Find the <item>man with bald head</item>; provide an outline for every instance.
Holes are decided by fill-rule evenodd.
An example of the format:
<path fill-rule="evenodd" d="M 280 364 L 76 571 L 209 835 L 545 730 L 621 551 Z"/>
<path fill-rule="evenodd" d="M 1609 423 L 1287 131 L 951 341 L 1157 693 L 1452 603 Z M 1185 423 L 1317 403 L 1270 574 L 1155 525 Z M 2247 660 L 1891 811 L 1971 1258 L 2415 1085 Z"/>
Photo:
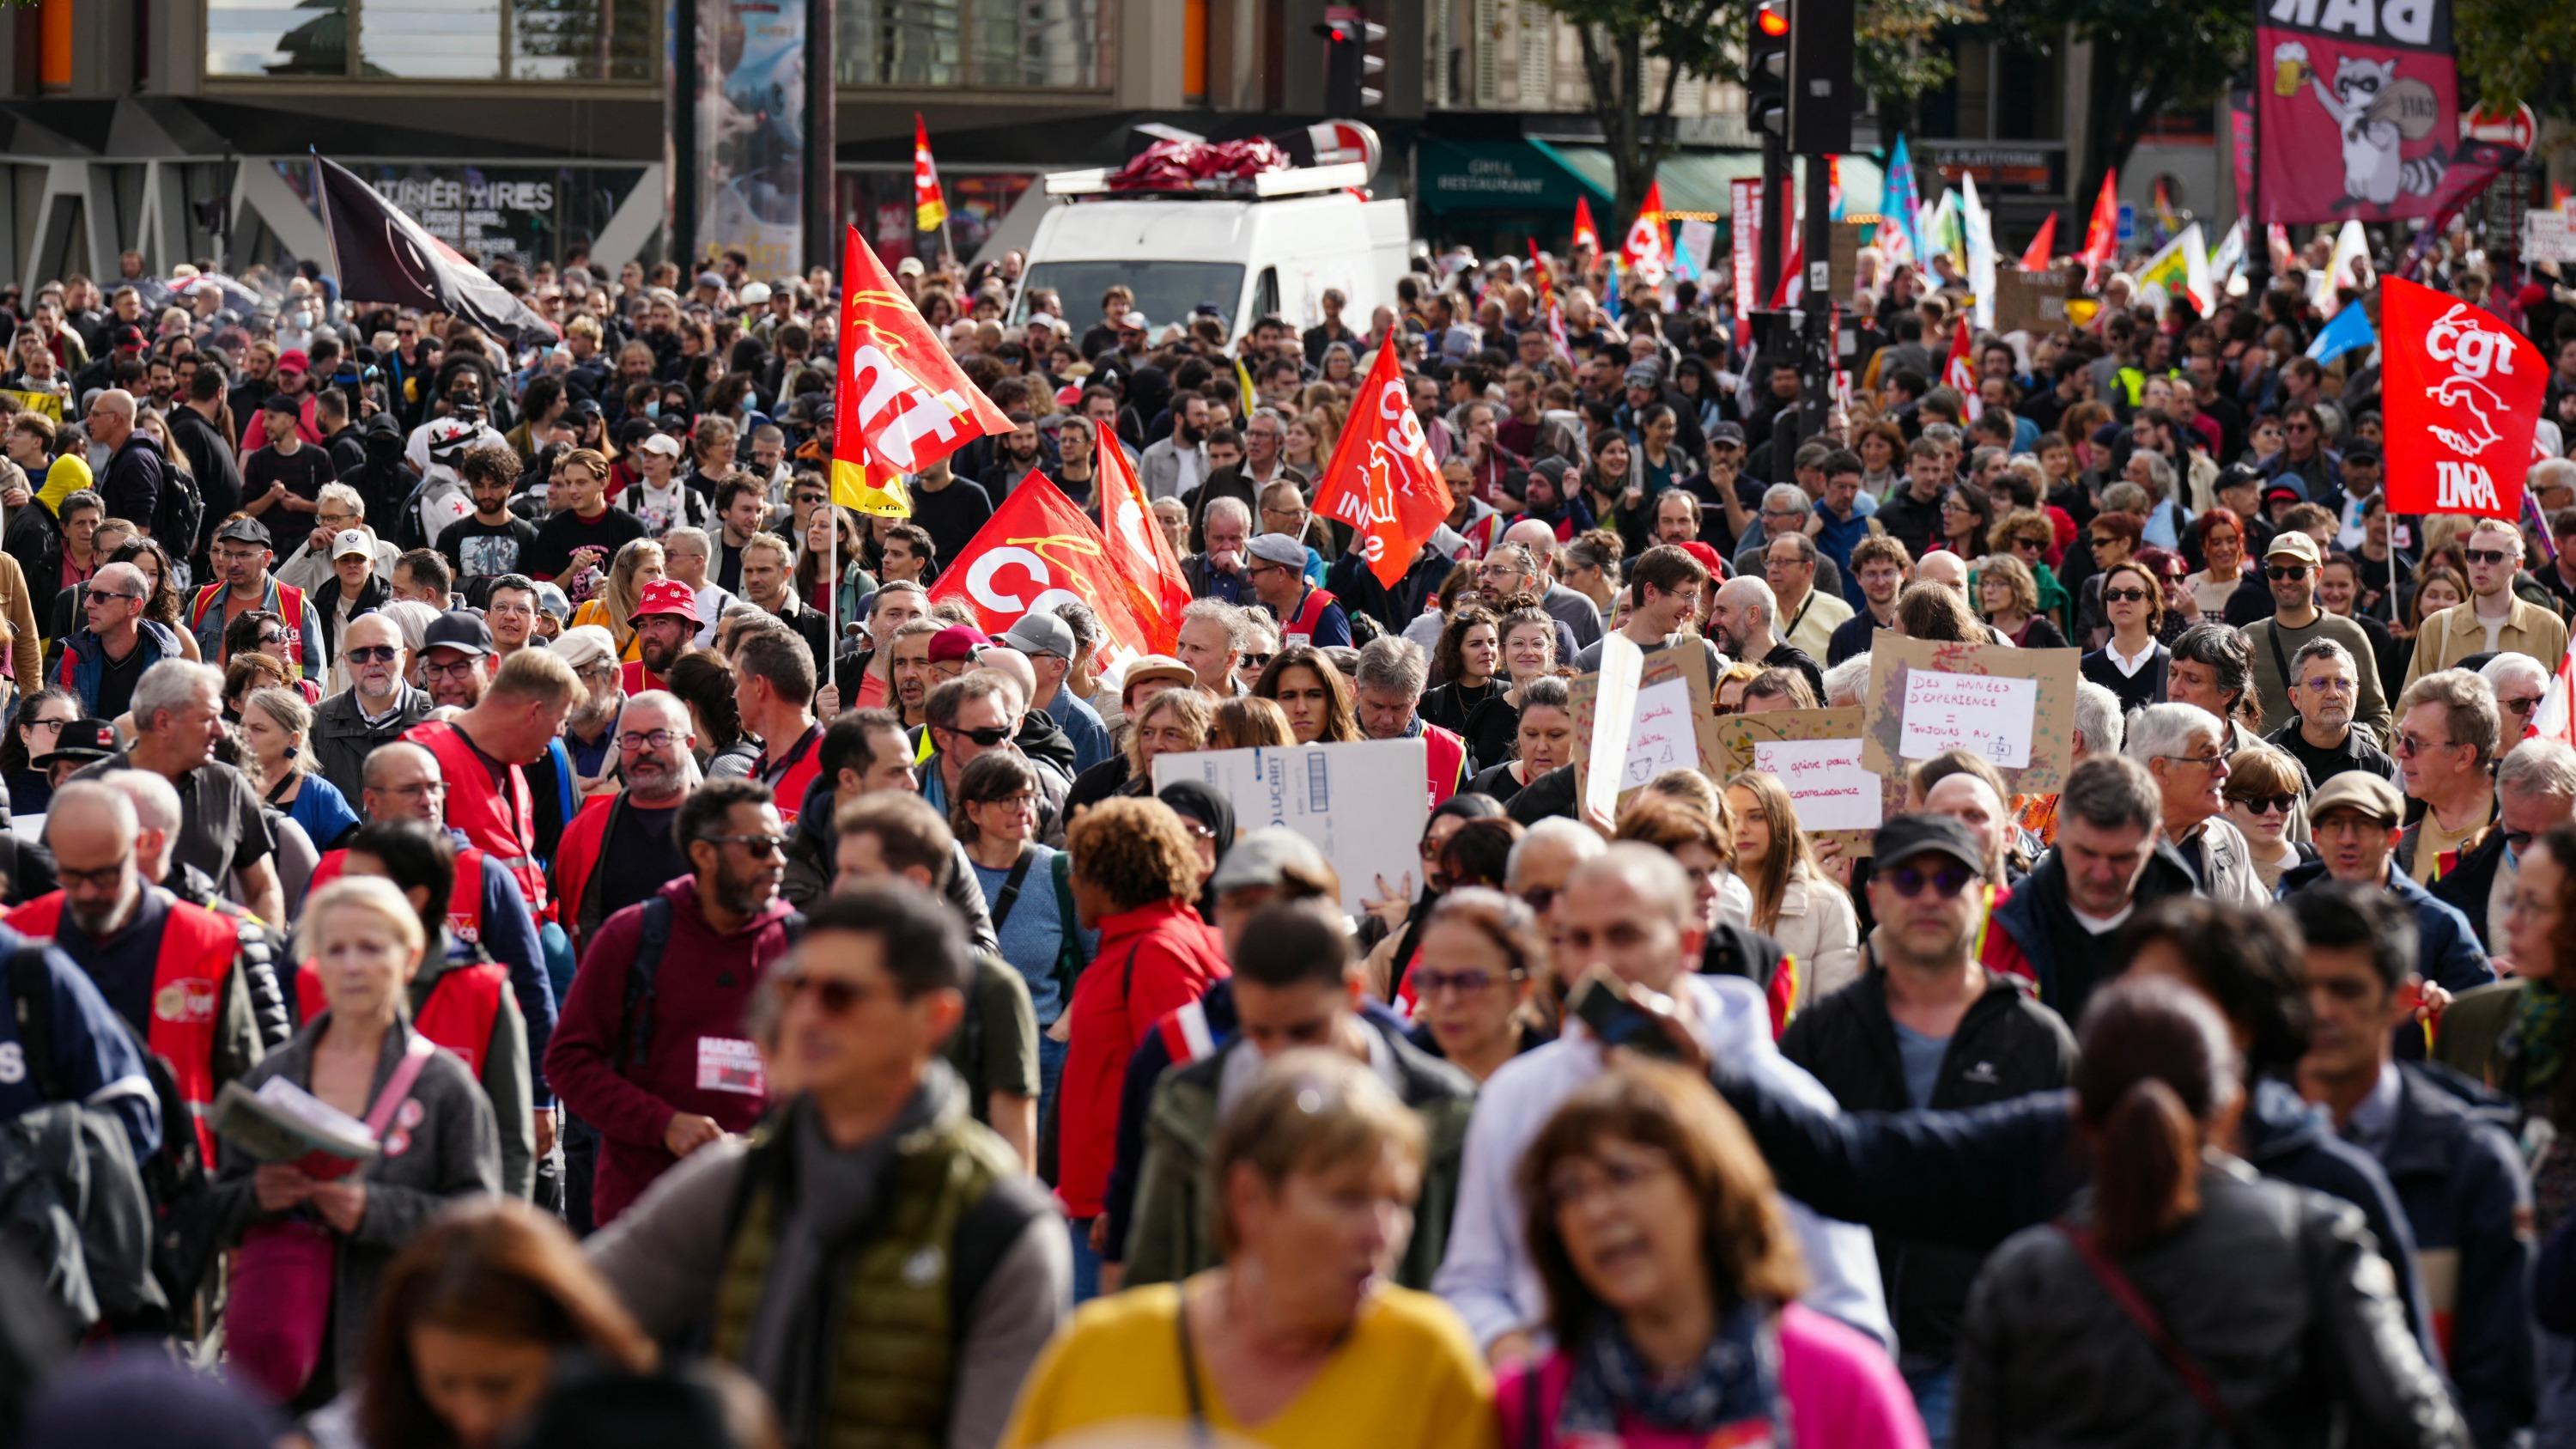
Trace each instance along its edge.
<path fill-rule="evenodd" d="M 1551 525 L 1531 518 L 1511 525 L 1501 541 L 1526 547 L 1536 562 L 1544 588 L 1539 606 L 1568 629 L 1578 651 L 1598 641 L 1604 631 L 1598 608 L 1590 598 L 1556 581 L 1557 556 L 1560 544 Z M 1564 653 L 1559 659 L 1571 659 L 1571 653 Z"/>
<path fill-rule="evenodd" d="M 94 394 L 84 420 L 90 439 L 110 450 L 110 457 L 98 484 L 107 516 L 129 519 L 148 531 L 157 519 L 159 500 L 169 469 L 162 448 L 154 436 L 136 426 L 138 403 L 129 391 L 111 387 Z M 173 545 L 173 555 L 186 551 Z"/>
<path fill-rule="evenodd" d="M 2004 800 L 1982 776 L 1966 768 L 1951 768 L 1922 790 L 1921 809 L 1925 813 L 1949 816 L 1967 826 L 1981 843 L 1985 854 L 1983 879 L 2001 884 L 2011 883 L 2006 865 L 2016 830 L 2014 817 Z M 1929 775 L 1941 760 L 1926 762 L 1923 773 Z"/>
<path fill-rule="evenodd" d="M 1732 659 L 1754 663 L 1763 668 L 1795 669 L 1806 681 L 1814 698 L 1821 704 L 1823 697 L 1822 670 L 1813 657 L 1776 633 L 1777 607 L 1771 587 L 1762 579 L 1741 575 L 1720 585 L 1709 614 L 1709 631 Z"/>
<path fill-rule="evenodd" d="M 76 694 L 86 717 L 112 720 L 127 712 L 135 685 L 145 671 L 163 659 L 184 657 L 184 646 L 173 628 L 142 616 L 151 588 L 141 571 L 131 563 L 102 564 L 81 591 L 85 625 L 66 638 L 54 683 Z"/>
<path fill-rule="evenodd" d="M 309 740 L 321 772 L 347 799 L 359 799 L 369 755 L 427 717 L 434 706 L 430 694 L 407 683 L 410 658 L 400 626 L 382 613 L 367 613 L 350 620 L 340 635 L 340 662 L 349 687 L 323 701 L 316 709 Z"/>
<path fill-rule="evenodd" d="M 256 1065 L 265 1047 L 245 981 L 234 969 L 240 946 L 233 924 L 220 915 L 187 904 L 145 878 L 139 851 L 141 829 L 133 804 L 123 793 L 100 781 L 75 779 L 55 791 L 48 809 L 45 842 L 54 856 L 65 888 L 38 897 L 8 914 L 6 925 L 30 937 L 50 937 L 88 975 L 108 1004 L 170 1067 L 180 1098 L 192 1109 L 210 1108 L 219 1087 Z M 202 1112 L 192 1112 L 207 1161 L 214 1161 L 214 1140 Z"/>
<path fill-rule="evenodd" d="M 1772 1044 L 1769 1006 L 1750 980 L 1698 973 L 1705 932 L 1690 880 L 1672 856 L 1650 846 L 1624 841 L 1574 865 L 1551 908 L 1561 979 L 1667 1006 L 1710 1054 L 1829 1114 L 1833 1100 L 1813 1078 L 1781 1057 Z M 1434 1285 L 1496 1364 L 1528 1359 L 1535 1350 L 1528 1325 L 1545 1321 L 1545 1294 L 1524 1234 L 1525 1213 L 1514 1180 L 1523 1152 L 1561 1102 L 1605 1069 L 1604 1045 L 1571 1014 L 1565 1035 L 1518 1058 L 1484 1085 L 1471 1120 L 1449 1246 Z M 1887 1343 L 1893 1337 L 1868 1232 L 1825 1220 L 1793 1201 L 1785 1205 L 1812 1278 L 1807 1304 Z"/>

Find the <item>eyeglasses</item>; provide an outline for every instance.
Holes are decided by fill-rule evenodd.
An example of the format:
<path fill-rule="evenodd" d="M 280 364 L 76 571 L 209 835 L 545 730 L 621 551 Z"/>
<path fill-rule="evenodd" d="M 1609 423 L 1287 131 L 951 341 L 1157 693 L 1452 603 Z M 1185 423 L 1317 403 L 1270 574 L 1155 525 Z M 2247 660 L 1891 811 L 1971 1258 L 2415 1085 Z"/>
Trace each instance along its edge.
<path fill-rule="evenodd" d="M 2224 752 L 2215 752 L 2205 755 L 2164 755 L 2159 757 L 2173 762 L 2194 764 L 2206 769 L 2215 771 L 2225 769 L 2227 758 Z"/>
<path fill-rule="evenodd" d="M 142 601 L 147 595 L 127 593 L 119 591 L 90 587 L 84 589 L 84 603 L 101 603 L 106 601 L 119 599 L 137 601 Z"/>
<path fill-rule="evenodd" d="M 387 787 L 383 793 L 406 798 L 426 798 L 443 795 L 447 787 L 442 779 L 431 779 L 406 785 Z"/>
<path fill-rule="evenodd" d="M 1010 729 L 1000 726 L 972 729 L 944 727 L 950 733 L 970 741 L 981 748 L 996 748 L 1010 738 Z"/>
<path fill-rule="evenodd" d="M 286 635 L 281 631 L 263 631 L 258 637 L 257 642 L 263 646 L 283 646 L 286 642 Z"/>
<path fill-rule="evenodd" d="M 2501 550 L 2467 549 L 2463 551 L 2467 560 L 2474 564 L 2498 565 L 2516 556 Z"/>
<path fill-rule="evenodd" d="M 378 645 L 374 646 L 354 646 L 344 650 L 344 658 L 353 663 L 389 663 L 397 657 L 399 650 L 393 646 Z"/>
<path fill-rule="evenodd" d="M 1513 971 L 1506 977 L 1499 977 L 1492 972 L 1470 969 L 1443 971 L 1419 967 L 1410 976 L 1417 998 L 1427 999 L 1444 991 L 1454 991 L 1463 995 L 1475 995 L 1490 989 L 1506 979 L 1518 979 L 1522 973 Z"/>
<path fill-rule="evenodd" d="M 2300 682 L 2299 687 L 2312 693 L 2329 694 L 2352 693 L 2356 686 L 2353 680 L 2337 677 L 2318 677 Z"/>
<path fill-rule="evenodd" d="M 2297 806 L 2301 797 L 2295 792 L 2282 792 L 2277 794 L 2232 796 L 2232 802 L 2256 815 L 2278 812 L 2286 815 Z"/>
<path fill-rule="evenodd" d="M 634 751 L 650 746 L 655 748 L 668 749 L 685 737 L 679 732 L 667 728 L 648 731 L 627 731 L 616 736 L 616 742 L 621 750 Z"/>
<path fill-rule="evenodd" d="M 883 988 L 834 977 L 818 976 L 799 970 L 781 970 L 771 972 L 767 979 L 768 988 L 784 1003 L 810 991 L 817 1006 L 827 1016 L 837 1018 L 848 1014 L 878 994 Z"/>
<path fill-rule="evenodd" d="M 2397 754 L 2402 757 L 2411 757 L 2428 750 L 2447 747 L 2460 742 L 2441 740 L 2428 740 L 2409 732 L 2398 735 L 2394 747 Z"/>
<path fill-rule="evenodd" d="M 1878 876 L 1900 895 L 1908 899 L 1919 897 L 1928 884 L 1943 899 L 1956 898 L 1975 875 L 1969 868 L 1953 860 L 1929 869 L 1911 864 L 1899 866 Z"/>
<path fill-rule="evenodd" d="M 787 842 L 784 836 L 765 833 L 709 835 L 701 838 L 721 844 L 731 844 L 739 846 L 755 857 L 782 855 Z"/>
<path fill-rule="evenodd" d="M 89 870 L 81 870 L 56 866 L 56 875 L 64 885 L 79 885 L 98 890 L 105 890 L 119 886 L 133 862 L 129 859 L 107 867 Z"/>
<path fill-rule="evenodd" d="M 2292 565 L 2267 565 L 2266 574 L 2273 580 L 2301 581 L 2305 579 L 2309 569 L 2303 564 Z"/>
<path fill-rule="evenodd" d="M 1244 667 L 1257 670 L 1267 667 L 1274 655 L 1267 653 L 1246 653 L 1241 656 L 1241 663 Z"/>
<path fill-rule="evenodd" d="M 64 720 L 39 720 L 26 721 L 23 727 L 30 730 L 58 732 L 72 721 Z"/>
<path fill-rule="evenodd" d="M 424 676 L 430 678 L 448 677 L 463 678 L 469 677 L 479 668 L 479 658 L 468 658 L 444 664 L 433 661 L 424 663 L 422 667 Z"/>
<path fill-rule="evenodd" d="M 2141 588 L 2130 587 L 2117 589 L 2107 588 L 2102 591 L 2102 597 L 2107 602 L 2145 602 L 2150 596 L 2149 591 Z"/>

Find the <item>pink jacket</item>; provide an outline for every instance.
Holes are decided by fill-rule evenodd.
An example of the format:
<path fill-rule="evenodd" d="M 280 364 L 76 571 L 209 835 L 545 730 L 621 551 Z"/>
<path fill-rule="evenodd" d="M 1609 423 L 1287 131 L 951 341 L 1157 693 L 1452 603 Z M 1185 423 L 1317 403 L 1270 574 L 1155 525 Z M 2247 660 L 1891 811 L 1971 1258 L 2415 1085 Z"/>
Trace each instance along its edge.
<path fill-rule="evenodd" d="M 1795 1449 L 1927 1449 L 1927 1436 L 1906 1385 L 1887 1355 L 1872 1340 L 1826 1316 L 1792 1302 L 1783 1311 L 1780 1332 L 1783 1388 L 1788 1398 Z M 1495 1398 L 1502 1426 L 1501 1449 L 1558 1449 L 1554 1422 L 1572 1370 L 1562 1352 L 1551 1352 L 1534 1370 L 1524 1367 L 1504 1371 L 1498 1378 Z M 1690 1435 L 1628 1424 L 1621 1433 L 1623 1449 L 1700 1449 L 1702 1441 Z M 1535 1434 L 1529 1422 L 1530 1374 L 1536 1373 L 1539 1422 Z"/>

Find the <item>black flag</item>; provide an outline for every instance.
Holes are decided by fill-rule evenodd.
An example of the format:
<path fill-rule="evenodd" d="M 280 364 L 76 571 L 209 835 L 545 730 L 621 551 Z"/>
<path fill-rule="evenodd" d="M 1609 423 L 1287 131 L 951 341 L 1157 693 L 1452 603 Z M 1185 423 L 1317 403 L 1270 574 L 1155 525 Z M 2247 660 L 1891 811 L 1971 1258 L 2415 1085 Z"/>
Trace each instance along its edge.
<path fill-rule="evenodd" d="M 478 268 L 440 241 L 347 168 L 316 155 L 322 182 L 323 214 L 343 297 L 402 305 L 459 316 L 519 349 L 557 342 L 560 331 Z"/>

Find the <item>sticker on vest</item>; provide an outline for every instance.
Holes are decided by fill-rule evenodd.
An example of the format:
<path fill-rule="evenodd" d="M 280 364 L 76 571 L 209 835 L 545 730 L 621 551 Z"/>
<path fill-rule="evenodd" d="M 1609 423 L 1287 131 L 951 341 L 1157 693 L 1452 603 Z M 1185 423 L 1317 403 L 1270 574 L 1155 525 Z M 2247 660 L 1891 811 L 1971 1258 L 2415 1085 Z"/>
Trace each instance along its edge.
<path fill-rule="evenodd" d="M 413 1142 L 410 1132 L 397 1128 L 387 1135 L 382 1144 L 383 1155 L 389 1158 L 402 1156 Z"/>
<path fill-rule="evenodd" d="M 906 1285 L 916 1288 L 926 1287 L 936 1281 L 943 1268 L 944 1255 L 939 1247 L 926 1245 L 911 1255 L 902 1266 L 901 1275 Z"/>
<path fill-rule="evenodd" d="M 755 1096 L 765 1096 L 765 1078 L 755 1045 L 746 1040 L 703 1037 L 698 1039 L 696 1085 L 700 1091 L 720 1091 Z"/>
<path fill-rule="evenodd" d="M 459 944 L 475 944 L 480 942 L 479 913 L 470 914 L 463 911 L 451 910 L 447 916 L 447 925 L 451 937 Z"/>
<path fill-rule="evenodd" d="M 406 1129 L 419 1128 L 425 1117 L 425 1111 L 418 1099 L 406 1099 L 396 1111 L 396 1125 Z"/>
<path fill-rule="evenodd" d="M 156 1019 L 176 1023 L 200 1023 L 213 1021 L 217 996 L 215 984 L 204 978 L 181 978 L 162 986 L 153 997 L 153 1011 Z"/>

